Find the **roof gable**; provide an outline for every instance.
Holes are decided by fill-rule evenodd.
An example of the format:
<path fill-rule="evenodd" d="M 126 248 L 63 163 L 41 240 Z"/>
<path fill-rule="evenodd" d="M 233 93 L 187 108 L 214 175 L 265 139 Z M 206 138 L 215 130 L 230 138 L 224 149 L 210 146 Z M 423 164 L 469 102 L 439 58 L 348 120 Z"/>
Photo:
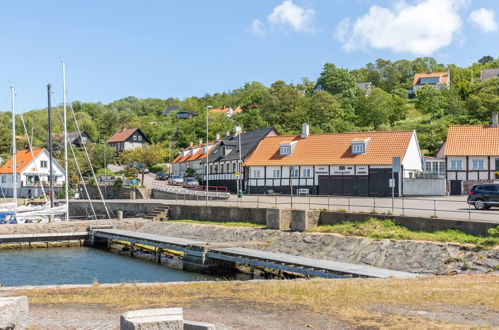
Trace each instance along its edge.
<path fill-rule="evenodd" d="M 20 173 L 35 159 L 46 149 L 39 148 L 37 149 L 32 149 L 32 154 L 30 150 L 21 150 L 16 153 L 16 173 Z M 13 164 L 13 157 L 11 157 L 5 164 L 0 167 L 0 174 L 12 174 L 13 170 L 12 166 Z M 33 157 L 34 154 L 34 159 Z"/>
<path fill-rule="evenodd" d="M 108 139 L 107 143 L 123 142 L 127 141 L 134 133 L 138 131 L 144 138 L 144 142 L 146 142 L 150 143 L 150 141 L 146 135 L 138 128 L 132 128 L 130 129 L 124 129 L 115 133 L 115 134 Z"/>

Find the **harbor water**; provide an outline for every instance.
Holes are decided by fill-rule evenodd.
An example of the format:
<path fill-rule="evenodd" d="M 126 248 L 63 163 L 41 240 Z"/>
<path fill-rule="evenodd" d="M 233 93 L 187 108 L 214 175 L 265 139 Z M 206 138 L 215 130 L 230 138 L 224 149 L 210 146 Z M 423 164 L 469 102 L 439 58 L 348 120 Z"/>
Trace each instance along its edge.
<path fill-rule="evenodd" d="M 0 251 L 0 282 L 5 286 L 43 285 L 78 284 L 90 284 L 96 281 L 100 283 L 147 282 L 168 282 L 214 280 L 215 277 L 185 271 L 165 264 L 159 265 L 152 261 L 139 258 L 133 258 L 102 250 L 87 248 L 46 248 L 40 249 L 8 250 Z"/>

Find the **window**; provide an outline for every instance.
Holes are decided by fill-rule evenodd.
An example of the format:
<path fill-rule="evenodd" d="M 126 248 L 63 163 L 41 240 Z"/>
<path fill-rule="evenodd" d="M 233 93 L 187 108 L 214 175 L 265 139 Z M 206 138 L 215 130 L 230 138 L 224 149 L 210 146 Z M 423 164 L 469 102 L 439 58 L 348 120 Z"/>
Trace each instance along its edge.
<path fill-rule="evenodd" d="M 133 141 L 137 141 L 137 135 L 133 135 Z"/>
<path fill-rule="evenodd" d="M 137 141 L 142 141 L 142 136 L 140 135 L 138 135 L 137 139 L 139 140 Z"/>
<path fill-rule="evenodd" d="M 495 186 L 480 186 L 479 189 L 483 191 L 497 192 L 495 191 L 497 191 L 497 187 Z"/>
<path fill-rule="evenodd" d="M 449 169 L 454 170 L 462 170 L 462 160 L 451 160 L 451 168 Z"/>
<path fill-rule="evenodd" d="M 280 146 L 280 155 L 283 156 L 290 155 L 291 153 L 291 146 L 287 145 L 282 145 L 284 146 Z"/>
<path fill-rule="evenodd" d="M 438 162 L 433 162 L 432 167 L 432 171 L 430 172 L 434 173 L 438 173 Z"/>
<path fill-rule="evenodd" d="M 6 183 L 7 181 L 7 175 L 2 175 L 2 183 Z"/>
<path fill-rule="evenodd" d="M 294 169 L 294 167 L 291 171 L 292 177 L 299 177 L 299 169 Z"/>
<path fill-rule="evenodd" d="M 483 170 L 484 168 L 484 160 L 480 159 L 473 159 L 472 162 L 472 169 L 475 170 Z"/>
<path fill-rule="evenodd" d="M 363 143 L 353 143 L 352 146 L 352 154 L 361 154 L 365 153 L 365 144 Z"/>
<path fill-rule="evenodd" d="M 209 168 L 209 174 L 212 174 L 213 172 L 213 165 L 210 165 Z"/>
<path fill-rule="evenodd" d="M 48 166 L 48 161 L 45 160 L 41 160 L 40 163 L 40 167 L 43 168 L 47 168 Z"/>
<path fill-rule="evenodd" d="M 421 77 L 420 82 L 422 85 L 427 84 L 435 84 L 439 83 L 440 79 L 439 77 L 425 77 L 427 78 L 422 78 Z"/>
<path fill-rule="evenodd" d="M 257 169 L 253 170 L 253 177 L 256 178 L 260 178 L 260 170 L 255 170 Z"/>
<path fill-rule="evenodd" d="M 428 161 L 425 163 L 425 171 L 429 173 L 431 172 L 431 169 L 432 163 Z"/>
<path fill-rule="evenodd" d="M 303 176 L 306 177 L 311 177 L 311 170 L 309 169 L 304 169 L 303 172 Z"/>
<path fill-rule="evenodd" d="M 499 158 L 496 158 L 495 161 L 495 171 L 499 171 Z"/>
<path fill-rule="evenodd" d="M 280 175 L 280 170 L 276 170 L 278 169 L 274 170 L 273 171 L 273 178 L 280 178 L 281 174 Z"/>

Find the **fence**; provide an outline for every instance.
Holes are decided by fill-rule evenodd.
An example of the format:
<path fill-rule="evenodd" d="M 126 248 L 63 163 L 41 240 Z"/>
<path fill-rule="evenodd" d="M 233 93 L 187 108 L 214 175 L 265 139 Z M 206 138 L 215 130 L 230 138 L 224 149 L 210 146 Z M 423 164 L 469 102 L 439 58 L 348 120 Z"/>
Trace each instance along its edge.
<path fill-rule="evenodd" d="M 208 197 L 210 205 L 216 206 L 267 207 L 303 209 L 320 209 L 345 212 L 361 212 L 369 214 L 388 214 L 453 219 L 467 221 L 479 220 L 499 223 L 499 209 L 475 210 L 474 206 L 466 202 L 465 197 L 436 199 L 428 198 L 412 198 L 402 197 L 393 199 L 388 197 L 350 197 L 328 196 L 309 196 L 271 195 L 246 195 L 241 198 L 228 194 L 226 200 L 215 200 L 216 193 L 211 192 Z M 174 201 L 179 204 L 204 205 L 206 201 L 206 193 L 202 191 L 191 191 L 199 198 L 192 200 L 182 200 L 180 197 Z M 499 207 L 499 202 L 492 202 L 488 204 Z"/>

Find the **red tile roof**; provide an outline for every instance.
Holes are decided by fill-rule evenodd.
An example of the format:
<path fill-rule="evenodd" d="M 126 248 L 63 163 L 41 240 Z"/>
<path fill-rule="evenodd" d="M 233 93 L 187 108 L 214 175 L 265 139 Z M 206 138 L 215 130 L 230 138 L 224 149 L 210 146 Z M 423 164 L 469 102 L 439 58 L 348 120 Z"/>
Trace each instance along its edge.
<path fill-rule="evenodd" d="M 499 156 L 499 127 L 484 126 L 480 126 L 450 126 L 445 147 L 445 156 Z"/>
<path fill-rule="evenodd" d="M 109 143 L 118 142 L 123 142 L 125 141 L 139 129 L 137 128 L 133 128 L 129 129 L 124 129 L 115 133 L 114 135 L 109 138 L 107 142 Z"/>
<path fill-rule="evenodd" d="M 21 150 L 16 153 L 16 173 L 19 173 L 25 169 L 33 160 L 32 153 L 28 150 Z M 12 168 L 13 158 L 10 158 L 5 164 L 0 167 L 0 174 L 12 174 Z M 33 149 L 33 154 L 35 158 L 45 149 L 40 148 L 38 149 Z"/>
<path fill-rule="evenodd" d="M 243 165 L 248 166 L 281 165 L 388 165 L 392 163 L 392 157 L 404 157 L 412 137 L 416 133 L 413 131 L 386 131 L 382 132 L 363 132 L 341 133 L 310 135 L 304 139 L 299 136 L 270 136 L 263 139 L 255 150 L 249 157 Z M 358 139 L 363 140 L 370 139 L 368 143 L 366 152 L 363 154 L 352 154 L 351 149 L 352 142 Z M 291 141 L 297 141 L 291 154 L 287 156 L 280 156 L 279 151 L 279 146 L 284 141 Z"/>
<path fill-rule="evenodd" d="M 448 83 L 449 76 L 448 72 L 434 72 L 430 73 L 416 73 L 414 76 L 413 82 L 413 86 L 416 85 L 421 85 L 420 80 L 422 78 L 436 78 L 436 77 L 440 78 L 440 81 L 435 85 L 444 85 Z"/>
<path fill-rule="evenodd" d="M 210 109 L 210 112 L 217 113 L 221 113 L 225 114 L 229 113 L 231 108 L 229 107 L 224 107 L 220 108 L 216 108 Z M 235 109 L 233 109 L 233 113 L 239 113 L 243 112 L 242 108 L 239 106 Z"/>

